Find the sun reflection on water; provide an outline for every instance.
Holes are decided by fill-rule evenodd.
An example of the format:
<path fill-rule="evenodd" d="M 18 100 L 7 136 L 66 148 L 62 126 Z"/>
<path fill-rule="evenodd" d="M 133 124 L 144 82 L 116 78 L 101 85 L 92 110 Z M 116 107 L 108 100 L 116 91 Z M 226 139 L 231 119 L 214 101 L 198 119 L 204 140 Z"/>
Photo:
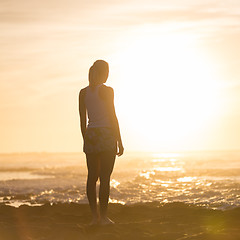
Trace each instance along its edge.
<path fill-rule="evenodd" d="M 110 186 L 116 188 L 120 185 L 120 182 L 116 181 L 118 180 L 112 179 L 110 183 Z"/>
<path fill-rule="evenodd" d="M 179 171 L 183 169 L 179 167 L 178 167 L 157 167 L 153 169 L 156 171 L 164 172 L 168 172 Z"/>
<path fill-rule="evenodd" d="M 153 171 L 149 171 L 145 172 L 142 172 L 138 175 L 141 177 L 143 177 L 147 179 L 151 179 L 150 178 L 151 175 L 155 175 L 155 172 Z"/>
<path fill-rule="evenodd" d="M 116 203 L 124 205 L 126 204 L 126 202 L 114 199 L 109 198 L 109 202 L 112 203 Z"/>
<path fill-rule="evenodd" d="M 177 158 L 181 156 L 181 154 L 177 153 L 154 153 L 152 156 L 155 158 Z"/>
<path fill-rule="evenodd" d="M 181 177 L 183 178 L 178 178 L 177 181 L 180 182 L 191 182 L 197 178 L 195 177 Z"/>

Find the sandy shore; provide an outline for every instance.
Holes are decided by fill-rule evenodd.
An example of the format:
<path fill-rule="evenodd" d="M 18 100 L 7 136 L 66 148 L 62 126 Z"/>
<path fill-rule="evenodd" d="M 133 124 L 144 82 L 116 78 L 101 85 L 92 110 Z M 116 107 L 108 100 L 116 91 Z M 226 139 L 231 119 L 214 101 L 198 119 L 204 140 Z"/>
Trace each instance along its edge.
<path fill-rule="evenodd" d="M 22 206 L 18 208 L 2 205 L 0 207 L 0 240 L 29 240 L 33 239 L 40 240 L 59 240 L 64 239 L 68 240 L 83 239 L 105 239 L 113 240 L 124 239 L 143 239 L 184 240 L 188 239 L 197 240 L 240 240 L 240 208 L 224 211 L 206 209 L 181 203 L 175 203 L 163 205 L 156 203 L 134 204 L 136 205 L 125 206 L 117 204 L 110 204 L 109 209 L 109 217 L 117 223 L 111 226 L 95 226 L 91 227 L 87 224 L 90 222 L 90 213 L 88 205 L 73 204 L 59 204 L 53 205 L 47 204 L 37 207 Z"/>

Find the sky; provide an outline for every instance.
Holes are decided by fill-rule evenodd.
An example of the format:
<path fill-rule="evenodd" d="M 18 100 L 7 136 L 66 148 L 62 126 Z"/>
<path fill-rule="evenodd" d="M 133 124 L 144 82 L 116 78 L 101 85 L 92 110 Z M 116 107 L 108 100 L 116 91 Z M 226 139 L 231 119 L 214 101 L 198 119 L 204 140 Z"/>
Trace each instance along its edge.
<path fill-rule="evenodd" d="M 0 90 L 0 152 L 39 152 L 43 151 L 58 152 L 82 152 L 82 140 L 79 127 L 78 100 L 79 90 L 88 85 L 88 70 L 95 60 L 102 59 L 108 61 L 111 70 L 107 84 L 115 90 L 115 103 L 124 145 L 127 151 L 157 151 L 228 150 L 240 150 L 240 12 L 240 4 L 238 0 L 233 1 L 175 0 L 164 1 L 160 0 L 111 0 L 95 1 L 77 0 L 45 0 L 39 1 L 31 0 L 1 0 L 0 5 Z"/>

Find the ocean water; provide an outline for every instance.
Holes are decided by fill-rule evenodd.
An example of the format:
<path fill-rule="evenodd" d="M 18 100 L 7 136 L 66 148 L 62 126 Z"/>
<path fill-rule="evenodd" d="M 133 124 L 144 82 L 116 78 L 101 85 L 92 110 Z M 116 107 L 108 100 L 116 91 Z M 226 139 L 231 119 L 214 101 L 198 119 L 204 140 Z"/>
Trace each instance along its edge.
<path fill-rule="evenodd" d="M 111 181 L 111 187 L 110 202 L 125 204 L 129 204 L 143 202 L 151 202 L 155 201 L 163 203 L 176 202 L 181 202 L 193 204 L 215 209 L 228 209 L 240 206 L 240 151 L 221 151 L 217 152 L 192 152 L 170 153 L 126 153 L 124 156 L 117 158 Z M 83 153 L 19 153 L 17 154 L 0 154 L 0 204 L 6 204 L 18 207 L 23 204 L 33 205 L 40 205 L 48 202 L 52 203 L 65 202 L 87 203 L 85 189 L 87 173 L 85 161 L 85 157 Z"/>

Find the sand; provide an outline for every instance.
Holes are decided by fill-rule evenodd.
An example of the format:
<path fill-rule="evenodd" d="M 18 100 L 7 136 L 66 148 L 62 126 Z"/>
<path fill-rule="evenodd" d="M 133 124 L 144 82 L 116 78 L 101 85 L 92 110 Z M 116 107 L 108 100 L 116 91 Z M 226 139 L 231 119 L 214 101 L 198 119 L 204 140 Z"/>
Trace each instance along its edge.
<path fill-rule="evenodd" d="M 88 205 L 72 203 L 70 204 L 54 204 L 54 205 L 46 204 L 42 206 L 34 207 L 24 205 L 17 208 L 4 205 L 0 205 L 0 240 L 29 240 L 33 239 L 40 240 L 60 240 L 64 239 L 69 240 L 81 239 L 86 240 L 98 239 L 111 240 L 128 239 L 139 240 L 143 239 L 166 240 L 185 240 L 189 239 L 196 240 L 240 240 L 240 208 L 225 211 L 208 209 L 180 203 L 173 203 L 163 205 L 159 203 L 149 203 L 129 205 L 109 204 L 109 217 L 115 221 L 116 225 L 106 226 L 89 226 L 90 218 L 90 213 Z"/>

